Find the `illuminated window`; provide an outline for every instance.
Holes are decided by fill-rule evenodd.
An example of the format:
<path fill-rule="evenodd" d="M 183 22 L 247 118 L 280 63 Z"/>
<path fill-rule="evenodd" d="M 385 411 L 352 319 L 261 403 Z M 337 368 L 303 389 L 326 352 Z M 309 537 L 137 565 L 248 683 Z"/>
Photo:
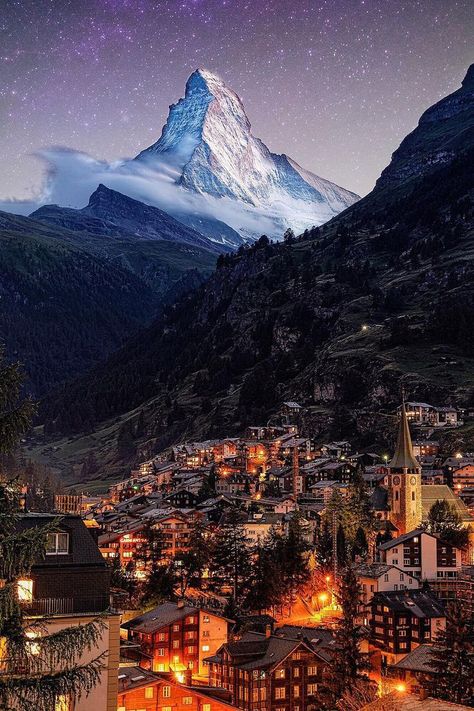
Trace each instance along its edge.
<path fill-rule="evenodd" d="M 145 690 L 145 698 L 148 699 L 152 699 L 154 696 L 154 688 L 152 687 L 146 687 Z"/>
<path fill-rule="evenodd" d="M 163 694 L 162 692 L 163 698 L 170 698 L 171 696 L 171 687 L 169 686 L 163 686 Z"/>
<path fill-rule="evenodd" d="M 202 711 L 211 711 L 211 704 L 203 704 L 202 707 Z"/>
<path fill-rule="evenodd" d="M 159 663 L 157 666 L 157 671 L 160 672 L 164 672 L 165 670 L 165 665 L 163 663 Z"/>
<path fill-rule="evenodd" d="M 33 631 L 27 631 L 26 636 L 29 640 L 33 640 L 27 642 L 27 649 L 29 653 L 34 656 L 38 656 L 40 653 L 40 645 L 37 641 L 33 641 L 39 637 L 38 633 Z"/>
<path fill-rule="evenodd" d="M 313 695 L 317 693 L 318 684 L 308 684 L 307 691 L 308 695 Z"/>
<path fill-rule="evenodd" d="M 316 675 L 318 671 L 318 668 L 315 666 L 309 666 L 308 669 L 308 675 Z"/>
<path fill-rule="evenodd" d="M 59 695 L 56 699 L 54 709 L 54 711 L 70 711 L 71 707 L 70 702 L 68 697 L 64 695 Z"/>
<path fill-rule="evenodd" d="M 276 688 L 275 689 L 275 699 L 284 699 L 286 694 L 286 689 L 283 687 L 278 687 Z"/>
<path fill-rule="evenodd" d="M 158 639 L 159 641 L 163 641 L 167 638 L 166 637 L 165 633 L 162 632 L 158 634 Z"/>
<path fill-rule="evenodd" d="M 295 678 L 299 678 L 300 674 L 300 670 L 299 667 L 295 667 L 293 670 L 293 677 Z"/>
<path fill-rule="evenodd" d="M 165 649 L 163 648 L 159 648 L 158 651 L 158 656 L 163 657 L 165 656 Z"/>
<path fill-rule="evenodd" d="M 209 645 L 203 645 L 202 647 L 202 651 L 205 652 L 209 652 L 210 648 Z"/>
<path fill-rule="evenodd" d="M 68 554 L 69 542 L 69 534 L 62 532 L 58 532 L 54 533 L 49 533 L 47 538 L 46 549 L 46 555 L 61 555 Z"/>
<path fill-rule="evenodd" d="M 277 669 L 275 673 L 275 678 L 284 679 L 285 677 L 285 669 Z"/>
<path fill-rule="evenodd" d="M 192 705 L 192 697 L 188 696 L 189 697 L 183 697 L 182 701 L 183 705 Z"/>
<path fill-rule="evenodd" d="M 293 687 L 293 696 L 296 698 L 298 698 L 300 694 L 300 687 L 297 685 Z"/>
<path fill-rule="evenodd" d="M 178 640 L 174 640 L 173 643 L 173 648 L 176 649 L 180 647 L 180 641 Z"/>
<path fill-rule="evenodd" d="M 33 598 L 33 581 L 29 579 L 24 579 L 22 580 L 18 580 L 17 587 L 18 600 L 21 602 L 32 602 Z"/>
<path fill-rule="evenodd" d="M 180 625 L 178 624 L 174 624 L 173 627 L 173 631 L 177 632 L 178 631 L 180 630 Z"/>

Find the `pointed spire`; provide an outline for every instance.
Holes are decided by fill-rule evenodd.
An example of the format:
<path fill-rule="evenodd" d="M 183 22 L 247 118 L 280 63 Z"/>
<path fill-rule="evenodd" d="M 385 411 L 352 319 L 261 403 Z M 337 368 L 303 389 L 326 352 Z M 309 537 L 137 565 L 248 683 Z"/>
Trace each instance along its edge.
<path fill-rule="evenodd" d="M 397 444 L 394 455 L 389 464 L 389 468 L 400 469 L 419 469 L 420 466 L 413 453 L 412 443 L 404 399 L 403 397 L 400 416 Z"/>

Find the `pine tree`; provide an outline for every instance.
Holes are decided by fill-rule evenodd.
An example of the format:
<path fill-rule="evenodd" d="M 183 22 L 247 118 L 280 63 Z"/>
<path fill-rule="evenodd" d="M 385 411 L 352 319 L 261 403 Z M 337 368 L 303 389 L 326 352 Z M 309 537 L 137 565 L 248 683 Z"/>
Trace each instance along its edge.
<path fill-rule="evenodd" d="M 459 548 L 464 548 L 468 545 L 469 536 L 468 529 L 464 528 L 462 520 L 455 506 L 444 500 L 437 500 L 431 507 L 429 511 L 425 527 L 428 532 L 439 534 L 444 541 Z"/>
<path fill-rule="evenodd" d="M 18 596 L 22 580 L 27 579 L 34 563 L 44 555 L 48 535 L 57 528 L 57 522 L 20 531 L 17 523 L 20 515 L 19 490 L 14 481 L 0 483 L 0 631 L 1 647 L 0 684 L 0 709 L 22 711 L 51 711 L 63 699 L 76 699 L 88 694 L 97 683 L 103 666 L 103 656 L 99 655 L 88 664 L 80 664 L 81 655 L 96 648 L 103 630 L 103 623 L 98 620 L 48 634 L 47 620 L 27 617 Z M 33 410 L 32 402 L 19 400 L 22 378 L 18 365 L 4 365 L 0 369 L 0 450 L 3 455 L 13 450 L 20 436 L 27 430 Z"/>
<path fill-rule="evenodd" d="M 176 559 L 176 575 L 180 589 L 181 597 L 184 597 L 186 592 L 189 587 L 194 587 L 202 590 L 204 574 L 208 570 L 211 560 L 213 552 L 213 542 L 209 533 L 202 519 L 198 519 L 192 526 L 189 549 L 178 555 Z"/>
<path fill-rule="evenodd" d="M 214 540 L 214 552 L 211 563 L 212 581 L 219 586 L 230 586 L 232 590 L 232 597 L 234 602 L 240 599 L 248 584 L 250 569 L 250 554 L 243 526 L 240 521 L 239 511 L 235 509 L 229 509 L 224 523 L 219 527 Z"/>
<path fill-rule="evenodd" d="M 261 614 L 263 611 L 268 610 L 280 603 L 281 589 L 281 580 L 279 576 L 279 570 L 275 559 L 274 550 L 271 537 L 268 537 L 263 541 L 258 540 L 252 551 L 252 564 L 249 589 L 245 602 L 246 607 Z"/>
<path fill-rule="evenodd" d="M 323 518 L 316 543 L 316 559 L 318 566 L 323 569 L 324 573 L 328 574 L 332 570 L 333 560 L 333 546 L 331 526 L 327 518 Z"/>
<path fill-rule="evenodd" d="M 474 699 L 474 619 L 468 616 L 460 601 L 454 601 L 448 605 L 446 612 L 446 628 L 439 632 L 430 651 L 431 664 L 436 672 L 435 680 L 430 691 L 435 697 L 460 704 L 471 704 Z"/>
<path fill-rule="evenodd" d="M 342 617 L 338 621 L 335 638 L 334 652 L 330 667 L 327 684 L 334 703 L 341 698 L 345 690 L 351 686 L 355 681 L 364 678 L 362 672 L 367 666 L 360 650 L 360 644 L 359 629 L 356 623 L 360 593 L 360 588 L 354 571 L 351 566 L 347 566 L 342 573 L 338 591 L 336 595 L 337 602 L 342 610 Z"/>

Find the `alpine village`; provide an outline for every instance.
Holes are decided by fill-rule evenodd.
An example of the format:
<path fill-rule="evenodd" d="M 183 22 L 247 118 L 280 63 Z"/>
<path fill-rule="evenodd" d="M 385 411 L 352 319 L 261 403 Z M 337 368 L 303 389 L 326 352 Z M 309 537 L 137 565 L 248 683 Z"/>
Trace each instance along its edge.
<path fill-rule="evenodd" d="M 159 141 L 122 165 L 123 193 L 111 163 L 81 206 L 42 204 L 28 215 L 0 211 L 0 621 L 0 710 L 5 711 L 445 711 L 474 708 L 474 69 L 472 64 L 455 91 L 428 108 L 394 154 L 370 193 L 362 198 L 306 171 L 286 156 L 273 154 L 252 133 L 240 98 L 209 70 L 199 69 L 189 76 L 184 97 L 172 106 Z M 193 196 L 195 215 L 163 205 L 125 188 L 138 174 L 143 185 L 153 179 L 157 159 L 172 166 L 180 192 Z M 201 198 L 228 205 L 228 223 L 201 210 Z M 57 167 L 48 176 L 53 193 Z"/>

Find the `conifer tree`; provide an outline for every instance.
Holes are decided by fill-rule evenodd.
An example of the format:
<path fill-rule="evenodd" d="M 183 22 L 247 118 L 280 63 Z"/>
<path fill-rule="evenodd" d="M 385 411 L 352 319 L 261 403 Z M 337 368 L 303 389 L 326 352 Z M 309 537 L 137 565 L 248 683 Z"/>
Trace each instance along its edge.
<path fill-rule="evenodd" d="M 23 580 L 28 579 L 33 564 L 44 555 L 48 535 L 58 527 L 56 520 L 44 526 L 20 530 L 18 523 L 20 512 L 18 488 L 15 481 L 5 482 L 0 483 L 0 651 L 1 655 L 0 674 L 0 710 L 5 711 L 50 711 L 63 700 L 74 700 L 88 694 L 97 683 L 103 666 L 103 656 L 99 655 L 86 665 L 79 662 L 84 652 L 93 652 L 102 634 L 103 623 L 99 620 L 49 633 L 46 620 L 27 616 L 19 598 L 19 591 Z M 19 399 L 22 378 L 18 365 L 6 365 L 0 355 L 0 450 L 3 455 L 13 450 L 19 438 L 27 430 L 34 407 L 31 401 Z"/>
<path fill-rule="evenodd" d="M 359 628 L 356 621 L 360 594 L 360 588 L 354 571 L 351 566 L 347 566 L 342 572 L 338 591 L 336 595 L 337 602 L 342 611 L 342 615 L 337 624 L 333 657 L 331 663 L 327 681 L 327 686 L 334 702 L 340 699 L 345 691 L 356 681 L 364 678 L 363 671 L 367 666 L 360 649 L 360 643 Z"/>
<path fill-rule="evenodd" d="M 250 573 L 250 554 L 243 526 L 240 521 L 239 511 L 234 508 L 228 510 L 225 521 L 219 528 L 214 539 L 214 552 L 211 563 L 211 571 L 213 582 L 219 586 L 226 585 L 231 587 L 233 601 L 239 600 L 247 587 Z"/>
<path fill-rule="evenodd" d="M 431 664 L 436 671 L 435 680 L 432 686 L 431 692 L 435 697 L 460 704 L 471 704 L 474 699 L 474 619 L 468 616 L 460 601 L 454 601 L 448 605 L 446 613 L 446 628 L 438 633 L 433 646 L 430 650 Z"/>

